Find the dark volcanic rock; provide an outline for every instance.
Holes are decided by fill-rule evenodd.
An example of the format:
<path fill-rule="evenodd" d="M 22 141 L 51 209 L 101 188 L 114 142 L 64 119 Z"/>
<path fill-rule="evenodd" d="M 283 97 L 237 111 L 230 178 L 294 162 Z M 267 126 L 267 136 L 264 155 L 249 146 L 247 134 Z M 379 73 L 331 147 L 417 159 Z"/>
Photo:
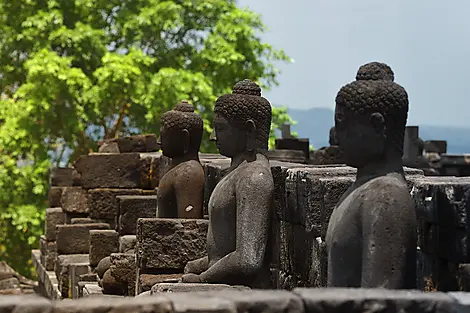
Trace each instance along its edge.
<path fill-rule="evenodd" d="M 142 269 L 183 269 L 187 262 L 202 257 L 206 254 L 206 248 L 208 221 L 200 219 L 179 219 L 143 218 L 138 220 L 137 225 L 137 259 L 138 267 Z"/>

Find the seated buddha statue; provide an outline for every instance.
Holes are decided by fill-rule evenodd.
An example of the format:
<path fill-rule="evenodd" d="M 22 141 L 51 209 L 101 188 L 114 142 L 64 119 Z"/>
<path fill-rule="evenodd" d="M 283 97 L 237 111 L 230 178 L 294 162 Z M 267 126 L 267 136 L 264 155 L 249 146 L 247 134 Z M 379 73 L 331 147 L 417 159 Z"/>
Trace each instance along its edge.
<path fill-rule="evenodd" d="M 157 192 L 158 217 L 165 218 L 203 218 L 204 171 L 199 159 L 199 150 L 202 138 L 203 130 L 203 121 L 201 117 L 195 113 L 192 105 L 185 101 L 183 101 L 172 110 L 167 112 L 162 115 L 161 122 L 160 135 L 158 141 L 161 146 L 162 154 L 167 157 L 171 158 L 171 168 L 160 180 Z"/>
<path fill-rule="evenodd" d="M 268 159 L 265 154 L 267 150 L 272 116 L 272 109 L 269 101 L 262 97 L 260 86 L 249 80 L 242 80 L 235 85 L 231 94 L 223 95 L 217 99 L 214 109 L 214 130 L 210 138 L 215 141 L 220 154 L 231 158 L 231 164 L 228 172 L 216 186 L 209 200 L 209 224 L 207 240 L 207 256 L 190 262 L 186 265 L 182 283 L 212 283 L 248 286 L 254 288 L 269 288 L 269 270 L 266 249 L 271 220 L 271 208 L 273 199 L 274 183 Z"/>
<path fill-rule="evenodd" d="M 410 196 L 405 179 L 402 162 L 404 135 L 408 111 L 408 95 L 404 88 L 393 82 L 393 73 L 382 66 L 374 65 L 377 69 L 376 76 L 367 78 L 369 70 L 362 69 L 363 75 L 357 80 L 341 88 L 336 97 L 335 124 L 337 139 L 347 165 L 357 168 L 356 181 L 342 197 L 331 215 L 326 236 L 326 242 L 328 257 L 328 287 L 357 287 L 368 288 L 413 289 L 416 283 L 416 272 L 417 226 L 415 206 Z"/>

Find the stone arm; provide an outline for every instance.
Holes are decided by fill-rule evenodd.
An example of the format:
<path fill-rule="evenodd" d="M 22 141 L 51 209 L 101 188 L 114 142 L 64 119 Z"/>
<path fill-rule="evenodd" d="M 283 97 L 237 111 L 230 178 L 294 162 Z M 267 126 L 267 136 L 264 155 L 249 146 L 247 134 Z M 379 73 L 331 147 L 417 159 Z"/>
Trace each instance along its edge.
<path fill-rule="evenodd" d="M 184 274 L 192 273 L 195 274 L 200 274 L 208 269 L 209 259 L 208 261 L 208 256 L 204 256 L 204 257 L 191 261 L 187 263 L 184 269 Z"/>
<path fill-rule="evenodd" d="M 268 237 L 274 186 L 272 175 L 268 167 L 267 171 L 256 171 L 248 174 L 249 177 L 239 180 L 236 184 L 236 250 L 230 253 L 215 263 L 206 271 L 200 274 L 201 282 L 235 284 L 243 284 L 243 282 L 253 278 L 263 266 Z"/>
<path fill-rule="evenodd" d="M 204 182 L 204 173 L 202 167 L 198 167 L 190 170 L 188 169 L 185 171 L 178 174 L 173 185 L 177 206 L 178 218 L 203 218 L 203 204 Z"/>
<path fill-rule="evenodd" d="M 395 184 L 386 184 L 379 190 L 372 188 L 365 196 L 362 205 L 362 219 L 363 255 L 361 288 L 368 288 L 406 289 L 415 283 L 416 253 L 417 238 L 416 233 L 416 219 L 415 206 L 405 186 L 399 186 Z"/>

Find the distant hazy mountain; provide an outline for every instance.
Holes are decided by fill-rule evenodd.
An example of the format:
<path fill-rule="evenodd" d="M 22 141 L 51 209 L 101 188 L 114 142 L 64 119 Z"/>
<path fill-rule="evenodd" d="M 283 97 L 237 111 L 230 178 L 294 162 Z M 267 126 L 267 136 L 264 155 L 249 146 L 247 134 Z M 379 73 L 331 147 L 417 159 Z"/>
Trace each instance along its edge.
<path fill-rule="evenodd" d="M 318 148 L 328 145 L 329 135 L 329 130 L 334 124 L 334 110 L 327 108 L 314 108 L 306 110 L 294 109 L 289 109 L 289 115 L 298 123 L 292 127 L 292 130 L 298 133 L 301 138 L 310 138 L 310 143 L 313 147 Z M 470 127 L 466 128 L 460 127 L 423 125 L 419 125 L 419 136 L 424 140 L 447 140 L 448 148 L 448 153 L 453 153 L 457 154 L 464 153 L 470 153 Z"/>

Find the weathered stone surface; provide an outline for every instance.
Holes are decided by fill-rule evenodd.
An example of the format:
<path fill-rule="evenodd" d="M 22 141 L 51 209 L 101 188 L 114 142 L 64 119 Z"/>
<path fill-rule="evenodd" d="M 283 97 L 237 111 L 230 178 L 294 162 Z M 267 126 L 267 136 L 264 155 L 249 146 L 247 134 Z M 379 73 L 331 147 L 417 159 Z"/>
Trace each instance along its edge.
<path fill-rule="evenodd" d="M 99 263 L 95 270 L 99 278 L 102 279 L 105 273 L 110 267 L 111 265 L 110 256 L 103 258 Z"/>
<path fill-rule="evenodd" d="M 455 263 L 463 263 L 470 262 L 470 255 L 469 251 L 470 247 L 470 227 L 467 217 L 470 213 L 470 178 L 446 177 L 429 177 L 416 179 L 411 190 L 411 194 L 415 202 L 418 219 L 418 244 L 424 253 L 435 254 L 442 258 Z"/>
<path fill-rule="evenodd" d="M 97 296 L 101 296 L 103 295 L 102 288 L 97 284 L 99 283 L 85 283 L 79 282 L 79 296 L 80 298 L 85 297 Z"/>
<path fill-rule="evenodd" d="M 21 288 L 20 287 L 20 283 L 19 280 L 15 277 L 11 277 L 6 279 L 0 280 L 0 290 Z"/>
<path fill-rule="evenodd" d="M 68 297 L 73 299 L 77 299 L 79 296 L 78 283 L 80 280 L 80 276 L 85 274 L 90 273 L 91 269 L 89 265 L 87 264 L 83 264 L 79 263 L 77 264 L 70 264 L 69 267 L 69 293 Z"/>
<path fill-rule="evenodd" d="M 66 187 L 63 191 L 61 199 L 61 206 L 64 212 L 73 213 L 88 213 L 88 202 L 87 191 L 81 187 Z"/>
<path fill-rule="evenodd" d="M 18 312 L 33 313 L 41 313 L 50 312 L 53 306 L 50 301 L 46 299 L 36 295 L 14 295 L 6 297 L 1 297 L 0 304 L 0 312 L 5 313 L 14 313 Z"/>
<path fill-rule="evenodd" d="M 74 167 L 81 176 L 82 186 L 88 189 L 97 188 L 141 188 L 149 183 L 146 181 L 142 181 L 142 176 L 140 171 L 141 161 L 139 153 L 127 153 L 125 154 L 93 154 L 82 156 L 75 162 Z"/>
<path fill-rule="evenodd" d="M 137 241 L 137 239 L 136 235 L 124 235 L 126 236 L 121 236 L 119 239 L 119 252 L 122 253 L 135 253 L 135 249 Z"/>
<path fill-rule="evenodd" d="M 106 142 L 101 142 L 101 144 L 99 146 L 98 153 L 111 153 L 115 154 L 120 153 L 118 144 L 115 142 L 108 142 L 104 141 Z"/>
<path fill-rule="evenodd" d="M 79 275 L 79 281 L 82 282 L 98 282 L 99 277 L 98 276 L 96 273 L 87 273 Z"/>
<path fill-rule="evenodd" d="M 50 180 L 50 185 L 53 186 L 58 186 L 62 187 L 73 186 L 73 168 L 69 167 L 65 168 L 53 168 L 51 169 Z"/>
<path fill-rule="evenodd" d="M 194 292 L 213 291 L 228 290 L 232 291 L 239 290 L 252 290 L 248 287 L 242 286 L 234 286 L 223 284 L 206 284 L 200 283 L 196 284 L 190 283 L 156 283 L 151 289 L 151 294 L 165 293 L 180 292 Z"/>
<path fill-rule="evenodd" d="M 89 190 L 89 214 L 90 218 L 95 219 L 103 219 L 116 222 L 118 215 L 119 205 L 117 197 L 127 195 L 142 195 L 144 192 L 140 189 L 119 189 L 99 188 L 95 189 Z"/>
<path fill-rule="evenodd" d="M 206 243 L 207 237 L 208 221 L 199 219 L 175 219 L 143 218 L 138 220 L 137 225 L 137 264 L 140 269 L 183 269 L 187 262 L 202 257 L 206 254 Z"/>
<path fill-rule="evenodd" d="M 52 271 L 54 270 L 55 262 L 57 255 L 57 246 L 55 241 L 47 241 L 45 236 L 41 236 L 40 239 L 40 249 L 41 253 L 40 260 L 41 258 L 41 263 L 45 268 L 48 271 Z"/>
<path fill-rule="evenodd" d="M 466 292 L 451 292 L 447 294 L 457 302 L 455 306 L 456 307 L 455 312 L 470 312 L 470 293 Z"/>
<path fill-rule="evenodd" d="M 51 271 L 46 271 L 45 267 L 40 263 L 40 250 L 33 250 L 31 255 L 32 259 L 32 263 L 36 271 L 38 277 L 39 283 L 40 294 L 50 299 L 60 299 L 61 297 L 58 286 L 58 281 L 55 272 Z"/>
<path fill-rule="evenodd" d="M 323 196 L 321 204 L 322 208 L 320 212 L 321 225 L 320 232 L 322 238 L 325 238 L 327 230 L 330 217 L 336 205 L 339 201 L 342 196 L 354 182 L 354 179 L 347 177 L 338 177 L 336 178 L 320 178 L 319 181 L 322 186 L 321 192 Z"/>
<path fill-rule="evenodd" d="M 380 312 L 378 311 L 429 313 L 432 312 L 454 312 L 456 308 L 455 301 L 449 296 L 443 293 L 426 293 L 418 291 L 392 291 L 385 289 L 354 289 L 321 288 L 317 289 L 295 289 L 294 292 L 302 298 L 307 312 L 325 312 L 332 313 L 341 312 L 360 313 L 369 311 Z"/>
<path fill-rule="evenodd" d="M 111 275 L 111 271 L 109 270 L 105 272 L 101 281 L 101 286 L 103 290 L 103 294 L 112 295 L 125 295 L 127 287 L 128 286 L 119 282 Z"/>
<path fill-rule="evenodd" d="M 77 217 L 79 218 L 71 218 L 70 220 L 70 224 L 74 225 L 79 224 L 85 224 L 100 223 L 100 221 L 89 218 L 83 218 Z"/>
<path fill-rule="evenodd" d="M 238 312 L 265 312 L 280 313 L 282 312 L 301 313 L 305 311 L 302 299 L 295 294 L 290 292 L 277 290 L 264 291 L 260 290 L 232 290 L 226 289 L 221 291 L 209 292 L 203 292 L 199 294 L 208 298 L 213 297 L 228 300 L 235 304 Z"/>
<path fill-rule="evenodd" d="M 110 274 L 114 277 L 117 282 L 126 286 L 125 295 L 131 296 L 135 296 L 136 276 L 136 258 L 135 254 L 113 253 L 110 257 L 111 266 L 110 267 Z"/>
<path fill-rule="evenodd" d="M 148 196 L 119 196 L 117 197 L 119 204 L 118 229 L 120 235 L 136 235 L 137 218 L 153 218 L 157 216 L 156 210 L 157 210 L 157 195 Z"/>
<path fill-rule="evenodd" d="M 111 255 L 113 253 L 118 252 L 119 248 L 119 235 L 116 231 L 112 230 L 90 230 L 89 233 L 90 246 L 89 249 L 89 257 L 90 265 L 94 267 L 97 266 L 101 259 Z"/>
<path fill-rule="evenodd" d="M 65 224 L 72 224 L 72 220 L 76 220 L 78 219 L 82 220 L 86 218 L 88 218 L 88 213 L 78 213 L 68 212 L 64 212 L 65 214 Z"/>
<path fill-rule="evenodd" d="M 191 293 L 186 293 L 183 298 L 180 294 L 166 293 L 164 296 L 172 302 L 174 313 L 188 313 L 193 312 L 208 313 L 212 312 L 217 313 L 237 313 L 236 305 L 232 301 L 216 297 L 207 297 L 206 295 L 199 293 L 195 294 Z"/>
<path fill-rule="evenodd" d="M 466 291 L 466 292 L 470 291 L 470 264 L 460 264 L 458 274 L 459 272 L 459 286 L 461 291 Z"/>
<path fill-rule="evenodd" d="M 65 188 L 66 187 L 59 187 L 53 186 L 49 188 L 48 195 L 48 200 L 49 206 L 50 208 L 61 207 L 61 201 L 62 193 Z"/>
<path fill-rule="evenodd" d="M 157 143 L 157 138 L 155 134 L 143 134 L 141 135 L 129 136 L 125 137 L 109 139 L 103 141 L 99 143 L 100 149 L 106 144 L 108 145 L 114 143 L 118 149 L 117 153 L 145 152 L 154 152 L 159 150 L 159 147 Z M 101 150 L 99 152 L 105 152 Z"/>
<path fill-rule="evenodd" d="M 135 289 L 136 295 L 142 294 L 140 293 L 151 291 L 151 288 L 156 284 L 167 282 L 171 282 L 174 283 L 179 281 L 183 274 L 182 273 L 178 274 L 142 274 L 138 275 L 138 279 L 136 283 L 136 291 Z"/>
<path fill-rule="evenodd" d="M 45 232 L 46 239 L 49 241 L 55 241 L 56 239 L 56 227 L 57 225 L 61 225 L 65 223 L 65 215 L 62 209 L 63 208 L 57 207 L 59 208 L 50 208 L 46 210 Z"/>
<path fill-rule="evenodd" d="M 85 295 L 85 289 L 84 291 L 84 298 L 76 300 L 62 301 L 55 303 L 55 310 L 51 313 L 85 313 L 115 313 L 134 312 L 163 313 L 173 313 L 172 303 L 167 299 L 161 296 L 143 297 L 137 299 L 125 297 L 102 296 Z M 84 287 L 87 288 L 88 284 Z"/>
<path fill-rule="evenodd" d="M 109 224 L 101 223 L 95 223 L 91 224 L 62 225 L 57 225 L 57 250 L 58 254 L 83 254 L 88 253 L 90 248 L 89 231 L 92 230 L 100 230 L 109 229 Z"/>
<path fill-rule="evenodd" d="M 89 265 L 89 258 L 88 254 L 73 254 L 71 255 L 58 255 L 56 262 L 55 272 L 58 282 L 58 286 L 60 293 L 63 298 L 68 298 L 69 296 L 70 288 L 69 279 L 69 275 L 70 265 L 73 264 L 87 266 Z"/>

